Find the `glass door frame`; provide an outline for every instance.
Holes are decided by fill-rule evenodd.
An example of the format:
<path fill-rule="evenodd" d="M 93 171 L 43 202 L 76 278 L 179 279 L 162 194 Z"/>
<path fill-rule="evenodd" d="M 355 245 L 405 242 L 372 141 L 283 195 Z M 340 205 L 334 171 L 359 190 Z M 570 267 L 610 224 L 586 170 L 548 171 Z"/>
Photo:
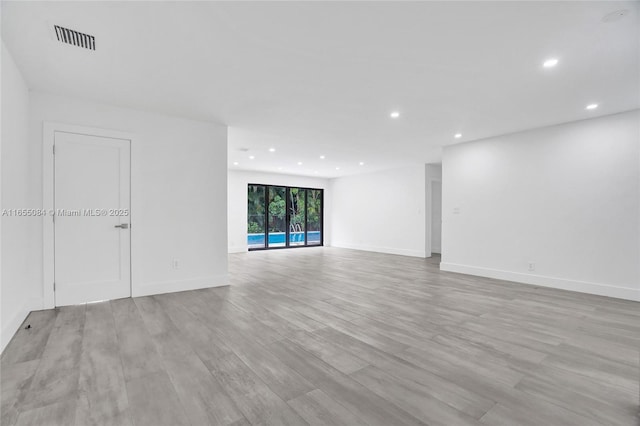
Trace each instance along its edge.
<path fill-rule="evenodd" d="M 248 251 L 272 250 L 309 247 L 319 247 L 324 245 L 324 189 L 320 188 L 311 188 L 298 186 L 272 185 L 249 183 L 247 187 L 258 186 L 264 187 L 264 225 L 264 240 L 265 242 L 264 247 L 248 247 Z M 271 187 L 278 188 L 285 188 L 285 197 L 286 201 L 285 208 L 285 246 L 281 246 L 269 247 L 269 196 Z M 305 190 L 304 203 L 305 207 L 304 234 L 304 244 L 295 245 L 291 245 L 290 237 L 291 215 L 290 211 L 291 207 L 290 190 L 295 189 Z M 319 244 L 309 244 L 308 231 L 308 195 L 310 190 L 316 191 L 320 191 L 320 211 L 319 217 L 320 239 Z"/>

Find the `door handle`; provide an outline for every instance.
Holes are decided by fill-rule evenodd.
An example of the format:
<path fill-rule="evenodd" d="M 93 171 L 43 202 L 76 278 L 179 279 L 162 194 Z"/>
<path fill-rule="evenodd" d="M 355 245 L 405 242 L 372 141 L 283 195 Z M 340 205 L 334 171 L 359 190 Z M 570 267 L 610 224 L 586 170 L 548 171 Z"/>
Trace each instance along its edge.
<path fill-rule="evenodd" d="M 115 225 L 115 228 L 127 229 L 129 228 L 129 224 L 127 223 L 123 223 L 125 224 Z"/>

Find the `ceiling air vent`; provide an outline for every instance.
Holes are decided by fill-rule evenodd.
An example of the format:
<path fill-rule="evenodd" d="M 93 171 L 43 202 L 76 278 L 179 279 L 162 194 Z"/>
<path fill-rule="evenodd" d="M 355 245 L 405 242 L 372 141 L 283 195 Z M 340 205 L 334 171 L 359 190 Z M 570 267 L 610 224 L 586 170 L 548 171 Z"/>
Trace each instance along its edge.
<path fill-rule="evenodd" d="M 54 25 L 56 36 L 58 41 L 91 50 L 95 50 L 95 37 L 91 35 L 86 34 L 73 30 L 56 25 Z"/>

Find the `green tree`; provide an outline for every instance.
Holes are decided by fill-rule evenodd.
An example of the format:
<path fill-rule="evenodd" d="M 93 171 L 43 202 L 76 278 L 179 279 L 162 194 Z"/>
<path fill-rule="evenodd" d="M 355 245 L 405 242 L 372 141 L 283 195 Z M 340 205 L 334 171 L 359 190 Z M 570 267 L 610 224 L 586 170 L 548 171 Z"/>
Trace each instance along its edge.
<path fill-rule="evenodd" d="M 297 188 L 293 188 L 290 190 L 291 212 L 291 223 L 297 230 L 299 224 L 300 228 L 304 229 L 305 223 L 305 194 L 306 190 L 301 189 Z"/>
<path fill-rule="evenodd" d="M 258 223 L 251 221 L 253 222 L 249 222 L 248 227 L 248 233 L 251 234 L 255 233 L 259 233 L 263 232 L 260 225 Z"/>
<path fill-rule="evenodd" d="M 259 233 L 264 232 L 264 215 L 265 187 L 260 185 L 248 185 L 248 233 Z"/>
<path fill-rule="evenodd" d="M 320 230 L 321 197 L 320 195 L 321 191 L 317 190 L 309 190 L 307 195 L 308 201 L 307 217 L 308 229 L 314 231 Z"/>
<path fill-rule="evenodd" d="M 284 225 L 284 219 L 286 212 L 286 200 L 276 193 L 270 201 L 268 209 L 269 209 L 270 224 L 269 227 L 270 232 L 285 232 L 282 228 Z"/>

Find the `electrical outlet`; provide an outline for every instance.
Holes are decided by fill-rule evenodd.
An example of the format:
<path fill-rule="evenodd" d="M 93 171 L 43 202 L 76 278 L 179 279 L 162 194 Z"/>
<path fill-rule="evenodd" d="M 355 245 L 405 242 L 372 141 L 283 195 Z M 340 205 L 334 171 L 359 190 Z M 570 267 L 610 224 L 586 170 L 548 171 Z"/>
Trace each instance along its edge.
<path fill-rule="evenodd" d="M 178 259 L 173 259 L 172 262 L 172 268 L 175 269 L 180 269 L 180 260 Z"/>
<path fill-rule="evenodd" d="M 535 262 L 529 261 L 528 264 L 528 271 L 535 271 L 536 266 Z"/>

